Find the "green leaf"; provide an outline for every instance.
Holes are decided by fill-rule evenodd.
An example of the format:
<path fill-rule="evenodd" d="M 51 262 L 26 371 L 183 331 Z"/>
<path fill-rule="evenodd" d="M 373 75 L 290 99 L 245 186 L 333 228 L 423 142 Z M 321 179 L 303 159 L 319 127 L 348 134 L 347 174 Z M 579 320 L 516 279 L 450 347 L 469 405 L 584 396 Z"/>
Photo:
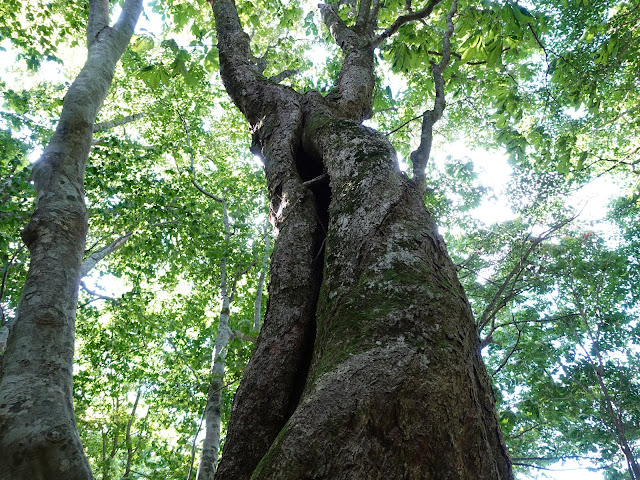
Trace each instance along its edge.
<path fill-rule="evenodd" d="M 516 4 L 512 3 L 510 5 L 513 15 L 516 20 L 520 25 L 525 26 L 535 21 L 535 17 L 533 17 L 529 11 L 525 8 Z"/>
<path fill-rule="evenodd" d="M 147 36 L 137 36 L 131 45 L 132 50 L 137 53 L 142 53 L 146 51 L 151 50 L 154 46 L 154 42 L 152 38 Z"/>
<path fill-rule="evenodd" d="M 204 68 L 208 73 L 212 73 L 218 69 L 218 52 L 217 48 L 212 48 L 207 54 L 204 59 Z"/>

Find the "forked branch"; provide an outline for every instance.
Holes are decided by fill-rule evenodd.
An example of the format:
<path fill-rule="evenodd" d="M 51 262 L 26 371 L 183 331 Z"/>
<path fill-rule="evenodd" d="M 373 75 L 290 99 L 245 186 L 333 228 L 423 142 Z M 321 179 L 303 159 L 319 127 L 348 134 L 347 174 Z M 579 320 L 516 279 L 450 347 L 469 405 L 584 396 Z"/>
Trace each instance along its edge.
<path fill-rule="evenodd" d="M 442 0 L 431 0 L 426 7 L 420 10 L 408 13 L 399 17 L 382 33 L 373 40 L 373 46 L 376 47 L 380 45 L 383 41 L 396 33 L 402 25 L 417 20 L 421 20 L 430 16 L 434 9 Z M 453 3 L 457 4 L 457 0 Z"/>

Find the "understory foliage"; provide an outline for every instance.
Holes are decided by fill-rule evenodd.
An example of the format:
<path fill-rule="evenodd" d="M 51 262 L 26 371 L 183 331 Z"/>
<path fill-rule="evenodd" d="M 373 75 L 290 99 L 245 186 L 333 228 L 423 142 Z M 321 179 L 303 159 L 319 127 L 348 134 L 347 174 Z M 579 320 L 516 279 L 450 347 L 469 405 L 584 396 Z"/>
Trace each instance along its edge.
<path fill-rule="evenodd" d="M 519 478 L 536 478 L 571 461 L 602 471 L 605 479 L 639 478 L 632 471 L 640 448 L 640 333 L 639 314 L 640 188 L 636 176 L 640 155 L 640 2 L 629 0 L 543 0 L 539 1 L 485 0 L 459 2 L 451 44 L 452 59 L 443 74 L 447 108 L 436 128 L 432 158 L 427 166 L 426 206 L 435 214 L 476 316 L 483 357 L 494 382 L 504 436 Z M 148 3 L 134 39 L 118 65 L 111 90 L 98 118 L 84 183 L 90 223 L 85 258 L 113 246 L 83 278 L 77 315 L 74 402 L 79 431 L 96 478 L 195 479 L 200 450 L 203 413 L 211 380 L 211 363 L 221 307 L 220 286 L 224 278 L 233 285 L 222 411 L 223 430 L 227 422 L 233 395 L 257 337 L 255 307 L 264 314 L 267 300 L 260 287 L 264 253 L 270 247 L 263 228 L 269 217 L 262 163 L 250 152 L 250 132 L 220 82 L 214 24 L 209 3 L 159 0 Z M 28 220 L 34 199 L 29 168 L 53 132 L 67 87 L 78 72 L 88 8 L 69 8 L 66 3 L 13 0 L 0 4 L 0 256 L 2 327 L 14 318 L 29 259 L 19 233 Z M 422 114 L 433 106 L 436 88 L 429 64 L 441 61 L 446 14 L 452 2 L 383 1 L 378 22 L 385 29 L 399 17 L 435 4 L 435 13 L 425 20 L 405 23 L 376 50 L 376 86 L 370 125 L 388 134 L 403 170 L 411 171 L 410 153 L 418 143 Z M 331 94 L 341 57 L 313 2 L 266 1 L 258 4 L 237 0 L 238 14 L 251 38 L 252 53 L 267 78 L 291 69 L 283 83 L 296 89 Z M 348 23 L 360 3 L 353 0 L 339 4 L 340 16 Z M 510 172 L 501 186 L 487 178 L 500 169 Z M 226 201 L 230 235 L 225 235 L 224 210 L 212 196 Z M 588 192 L 605 192 L 609 199 L 584 201 Z M 499 205 L 505 209 L 502 218 L 486 218 Z"/>

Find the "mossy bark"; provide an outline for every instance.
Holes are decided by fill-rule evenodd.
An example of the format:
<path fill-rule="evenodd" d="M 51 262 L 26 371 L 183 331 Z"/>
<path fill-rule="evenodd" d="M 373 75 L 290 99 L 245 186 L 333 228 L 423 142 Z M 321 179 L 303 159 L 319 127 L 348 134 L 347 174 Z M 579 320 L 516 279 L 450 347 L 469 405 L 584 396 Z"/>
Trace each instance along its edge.
<path fill-rule="evenodd" d="M 321 6 L 323 18 L 344 55 L 336 92 L 324 97 L 313 91 L 302 94 L 263 79 L 251 66 L 248 37 L 243 34 L 233 0 L 212 0 L 220 54 L 221 74 L 229 94 L 251 124 L 255 151 L 264 157 L 273 220 L 277 235 L 272 259 L 267 316 L 258 343 L 236 395 L 220 466 L 216 475 L 217 480 L 278 479 L 443 479 L 504 480 L 512 478 L 510 463 L 499 430 L 492 389 L 481 358 L 472 313 L 443 242 L 415 184 L 398 171 L 395 152 L 383 135 L 358 123 L 369 115 L 374 81 L 372 35 L 376 24 L 373 3 L 362 2 L 356 28 L 348 27 L 330 4 Z"/>
<path fill-rule="evenodd" d="M 395 478 L 512 479 L 510 463 L 499 430 L 491 386 L 481 359 L 472 313 L 445 246 L 413 183 L 398 170 L 393 148 L 381 134 L 350 120 L 329 118 L 311 102 L 306 104 L 302 128 L 290 130 L 299 136 L 297 157 L 305 159 L 284 169 L 279 161 L 279 175 L 270 176 L 273 158 L 265 151 L 273 209 L 287 196 L 289 213 L 279 217 L 285 233 L 289 219 L 296 239 L 277 237 L 269 309 L 259 345 L 247 372 L 248 378 L 261 380 L 260 385 L 245 380 L 235 399 L 227 443 L 221 465 L 241 464 L 245 470 L 222 471 L 217 478 L 292 479 L 308 478 L 345 479 Z M 317 173 L 319 168 L 329 177 L 328 189 L 284 195 L 275 179 L 289 178 L 298 193 L 305 180 Z M 286 369 L 280 351 L 289 351 Z M 270 419 L 249 412 L 255 407 Z M 298 394 L 299 382 L 305 383 L 302 396 Z M 260 446 L 253 438 L 262 431 Z M 307 368 L 309 348 L 313 349 Z"/>
<path fill-rule="evenodd" d="M 297 408 L 253 474 L 253 479 L 386 479 L 390 478 L 453 479 L 506 479 L 512 476 L 509 460 L 500 435 L 490 383 L 481 360 L 472 314 L 443 242 L 412 183 L 396 169 L 394 151 L 381 134 L 360 125 L 342 120 L 323 124 L 304 136 L 322 157 L 331 181 L 331 200 L 322 286 L 317 309 L 317 332 L 312 361 L 304 391 Z"/>

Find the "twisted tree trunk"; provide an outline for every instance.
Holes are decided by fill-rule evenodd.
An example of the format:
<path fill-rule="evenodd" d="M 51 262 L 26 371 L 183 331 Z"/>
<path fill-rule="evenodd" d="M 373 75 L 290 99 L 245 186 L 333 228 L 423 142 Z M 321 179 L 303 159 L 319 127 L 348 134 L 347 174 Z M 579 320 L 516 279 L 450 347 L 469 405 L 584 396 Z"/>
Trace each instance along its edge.
<path fill-rule="evenodd" d="M 218 37 L 221 72 L 227 91 L 246 117 L 254 133 L 254 150 L 264 158 L 272 212 L 277 235 L 272 257 L 268 307 L 263 329 L 235 398 L 222 458 L 216 477 L 220 480 L 267 479 L 511 479 L 511 465 L 500 434 L 490 382 L 479 354 L 479 344 L 471 311 L 443 242 L 423 202 L 424 179 L 409 179 L 399 171 L 394 149 L 383 135 L 358 123 L 370 115 L 373 84 L 373 55 L 376 45 L 395 31 L 402 22 L 424 18 L 434 10 L 436 0 L 409 18 L 402 17 L 379 37 L 374 37 L 381 2 L 361 2 L 355 26 L 348 28 L 331 5 L 321 6 L 323 18 L 344 55 L 336 93 L 324 97 L 313 91 L 303 94 L 265 80 L 250 62 L 249 39 L 243 32 L 232 0 L 212 0 Z"/>
<path fill-rule="evenodd" d="M 35 213 L 21 235 L 31 254 L 30 267 L 2 362 L 0 385 L 0 480 L 44 479 L 85 480 L 93 477 L 78 436 L 72 405 L 72 371 L 74 348 L 75 314 L 87 225 L 87 214 L 84 202 L 83 180 L 96 116 L 107 94 L 116 64 L 129 42 L 141 10 L 141 0 L 127 0 L 120 17 L 114 26 L 109 27 L 108 0 L 91 0 L 87 30 L 88 58 L 82 70 L 67 92 L 60 120 L 51 140 L 33 169 L 36 197 Z"/>

